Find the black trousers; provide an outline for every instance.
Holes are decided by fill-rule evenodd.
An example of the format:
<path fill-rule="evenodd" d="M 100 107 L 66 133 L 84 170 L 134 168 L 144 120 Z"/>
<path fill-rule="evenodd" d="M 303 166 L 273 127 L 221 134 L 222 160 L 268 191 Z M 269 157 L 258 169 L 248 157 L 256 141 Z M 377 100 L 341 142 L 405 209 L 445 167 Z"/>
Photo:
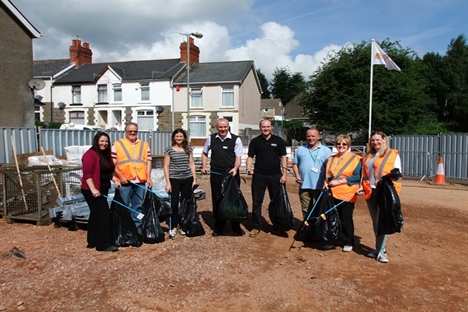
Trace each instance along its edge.
<path fill-rule="evenodd" d="M 267 175 L 255 173 L 253 174 L 251 187 L 252 193 L 253 206 L 252 221 L 252 228 L 260 230 L 262 226 L 262 206 L 265 194 L 266 188 L 268 188 L 269 197 L 271 201 L 279 189 L 280 184 L 281 174 L 275 175 Z"/>
<path fill-rule="evenodd" d="M 184 199 L 191 195 L 192 191 L 193 177 L 185 179 L 170 179 L 171 187 L 172 187 L 171 198 L 172 217 L 171 222 L 172 229 L 177 228 L 179 223 L 179 205 L 180 199 Z M 180 193 L 180 198 L 179 196 Z"/>
<path fill-rule="evenodd" d="M 354 224 L 353 219 L 354 203 L 348 202 L 344 202 L 337 207 L 339 215 L 341 226 L 341 230 L 343 241 L 345 246 L 354 246 Z M 341 202 L 341 200 L 334 198 L 333 199 L 335 205 Z"/>
<path fill-rule="evenodd" d="M 226 224 L 226 220 L 218 219 L 218 213 L 220 200 L 219 195 L 221 191 L 222 180 L 225 175 L 217 173 L 211 173 L 210 175 L 211 193 L 212 197 L 213 215 L 215 220 L 214 231 L 220 233 L 222 232 Z M 240 222 L 234 221 L 230 221 L 232 230 L 240 230 Z M 239 174 L 234 175 L 234 179 L 239 186 L 240 184 L 240 178 Z"/>
<path fill-rule="evenodd" d="M 112 224 L 111 213 L 106 197 L 101 196 L 94 198 L 90 190 L 81 189 L 83 195 L 90 209 L 90 214 L 87 227 L 87 239 L 88 247 L 95 248 L 99 251 L 102 251 L 115 244 L 112 235 Z M 101 194 L 108 195 L 108 190 L 100 190 Z"/>

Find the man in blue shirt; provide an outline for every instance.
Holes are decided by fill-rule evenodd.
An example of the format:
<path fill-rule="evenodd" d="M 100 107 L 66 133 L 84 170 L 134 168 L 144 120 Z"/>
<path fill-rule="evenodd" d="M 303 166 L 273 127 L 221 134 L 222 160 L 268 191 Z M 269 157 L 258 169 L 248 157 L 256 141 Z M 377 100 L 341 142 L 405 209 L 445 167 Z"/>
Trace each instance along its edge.
<path fill-rule="evenodd" d="M 296 181 L 300 187 L 299 193 L 304 220 L 305 219 L 311 206 L 314 204 L 323 188 L 325 180 L 325 171 L 327 159 L 332 153 L 328 147 L 322 145 L 319 141 L 321 137 L 319 131 L 315 128 L 310 128 L 306 133 L 307 144 L 304 145 L 298 148 L 295 153 L 293 165 L 293 170 L 296 177 Z"/>

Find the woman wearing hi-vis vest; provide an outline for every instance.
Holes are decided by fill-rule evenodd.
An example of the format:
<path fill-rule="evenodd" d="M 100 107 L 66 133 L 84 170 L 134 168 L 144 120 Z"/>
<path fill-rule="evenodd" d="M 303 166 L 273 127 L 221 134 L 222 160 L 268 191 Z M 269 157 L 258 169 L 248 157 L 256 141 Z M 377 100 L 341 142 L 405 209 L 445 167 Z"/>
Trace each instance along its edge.
<path fill-rule="evenodd" d="M 388 263 L 389 261 L 386 249 L 386 235 L 377 235 L 377 231 L 379 215 L 378 216 L 379 209 L 375 193 L 374 191 L 379 180 L 393 169 L 397 168 L 401 170 L 401 160 L 397 150 L 389 148 L 385 133 L 378 131 L 371 132 L 367 154 L 363 157 L 362 168 L 362 182 L 358 192 L 360 195 L 364 195 L 373 223 L 373 227 L 376 238 L 376 245 L 375 250 L 367 254 L 367 256 L 373 258 L 382 263 Z M 393 182 L 398 195 L 401 188 L 400 182 Z"/>
<path fill-rule="evenodd" d="M 347 135 L 339 135 L 336 139 L 335 143 L 337 151 L 335 155 L 330 156 L 327 161 L 326 171 L 326 182 L 325 187 L 330 188 L 333 196 L 334 205 L 341 203 L 337 208 L 341 224 L 341 229 L 344 245 L 342 251 L 347 252 L 352 251 L 354 244 L 354 228 L 353 217 L 354 205 L 357 199 L 357 192 L 359 188 L 359 183 L 361 179 L 361 157 L 351 152 L 350 149 L 352 143 L 351 138 Z M 332 249 L 336 247 L 332 244 L 328 244 L 322 247 L 325 249 Z"/>

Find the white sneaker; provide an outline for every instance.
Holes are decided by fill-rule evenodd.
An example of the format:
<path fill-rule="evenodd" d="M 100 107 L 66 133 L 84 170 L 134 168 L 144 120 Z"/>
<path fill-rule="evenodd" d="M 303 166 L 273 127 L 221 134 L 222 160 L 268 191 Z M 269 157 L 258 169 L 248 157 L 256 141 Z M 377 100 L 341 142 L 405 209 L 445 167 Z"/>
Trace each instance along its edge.
<path fill-rule="evenodd" d="M 375 250 L 367 254 L 367 258 L 368 257 L 376 259 L 378 255 L 378 252 Z M 387 256 L 387 252 L 385 248 L 383 253 L 385 256 L 385 257 Z"/>
<path fill-rule="evenodd" d="M 178 231 L 180 233 L 178 234 L 185 235 L 187 234 L 185 233 L 187 232 L 183 231 L 180 227 Z"/>
<path fill-rule="evenodd" d="M 349 252 L 353 250 L 353 246 L 347 245 L 345 245 L 342 250 L 344 252 Z"/>
<path fill-rule="evenodd" d="M 177 233 L 176 230 L 169 230 L 169 236 L 170 238 L 174 238 L 175 237 Z"/>
<path fill-rule="evenodd" d="M 389 260 L 386 253 L 381 253 L 383 254 L 378 255 L 377 260 L 378 261 L 382 263 L 388 263 L 389 261 Z"/>

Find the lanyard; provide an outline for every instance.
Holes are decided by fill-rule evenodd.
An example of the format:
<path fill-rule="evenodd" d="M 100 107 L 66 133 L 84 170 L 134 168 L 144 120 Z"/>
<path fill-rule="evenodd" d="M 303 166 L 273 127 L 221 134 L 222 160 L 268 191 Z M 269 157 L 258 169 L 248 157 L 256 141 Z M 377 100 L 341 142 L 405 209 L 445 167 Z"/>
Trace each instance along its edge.
<path fill-rule="evenodd" d="M 311 150 L 312 149 L 308 149 L 310 155 L 314 163 L 315 166 L 315 162 L 317 158 L 319 150 L 318 152 L 318 147 L 315 152 L 315 154 L 314 156 Z"/>

